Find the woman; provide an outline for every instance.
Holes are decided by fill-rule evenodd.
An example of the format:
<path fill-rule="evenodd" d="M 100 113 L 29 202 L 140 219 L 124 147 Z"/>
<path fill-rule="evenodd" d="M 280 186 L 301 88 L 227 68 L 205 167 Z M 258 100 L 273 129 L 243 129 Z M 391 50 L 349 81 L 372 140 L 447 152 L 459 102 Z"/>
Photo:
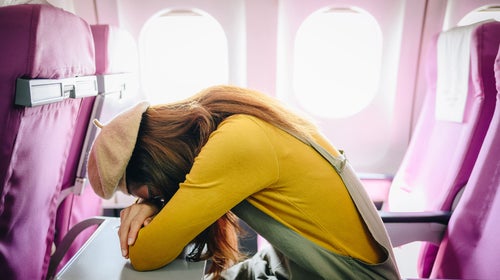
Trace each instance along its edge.
<path fill-rule="evenodd" d="M 258 92 L 231 86 L 218 86 L 209 88 L 182 102 L 148 107 L 148 103 L 141 103 L 119 115 L 105 126 L 97 122 L 101 130 L 93 145 L 89 158 L 89 181 L 98 195 L 108 199 L 117 189 L 138 197 L 139 202 L 121 211 L 120 240 L 123 256 L 129 259 L 136 270 L 150 270 L 160 268 L 175 259 L 190 242 L 195 243 L 187 258 L 194 260 L 210 259 L 212 263 L 209 278 L 244 279 L 264 276 L 277 279 L 399 279 L 390 243 L 376 210 L 343 157 L 320 134 L 312 124 L 281 106 L 277 101 Z M 237 215 L 267 240 L 273 247 L 242 263 L 238 250 Z"/>

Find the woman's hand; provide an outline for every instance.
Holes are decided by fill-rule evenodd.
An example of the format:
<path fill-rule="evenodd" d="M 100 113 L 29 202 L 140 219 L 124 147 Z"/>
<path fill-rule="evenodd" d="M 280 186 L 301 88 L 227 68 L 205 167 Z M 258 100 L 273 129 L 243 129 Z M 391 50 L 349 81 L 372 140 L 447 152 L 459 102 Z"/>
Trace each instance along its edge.
<path fill-rule="evenodd" d="M 120 245 L 122 252 L 123 257 L 128 258 L 129 250 L 129 246 L 134 244 L 137 237 L 139 231 L 143 226 L 147 226 L 158 212 L 158 209 L 150 203 L 136 203 L 124 209 L 120 212 L 120 216 L 121 224 L 118 233 L 120 240 Z"/>

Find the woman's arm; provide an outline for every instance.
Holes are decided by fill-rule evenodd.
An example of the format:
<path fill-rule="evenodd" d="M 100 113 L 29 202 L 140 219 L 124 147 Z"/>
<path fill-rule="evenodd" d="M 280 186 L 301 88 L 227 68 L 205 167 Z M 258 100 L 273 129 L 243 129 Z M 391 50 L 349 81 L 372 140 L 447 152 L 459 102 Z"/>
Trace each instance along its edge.
<path fill-rule="evenodd" d="M 155 217 L 148 226 L 140 229 L 135 242 L 129 249 L 130 260 L 136 270 L 148 270 L 160 268 L 173 260 L 181 253 L 185 246 L 206 228 L 246 198 L 276 182 L 279 173 L 277 160 L 274 148 L 261 124 L 251 117 L 239 115 L 231 117 L 224 121 L 212 135 L 196 159 L 190 172 L 173 197 Z M 138 222 L 129 223 L 134 231 L 142 225 Z M 138 221 L 145 218 L 147 213 L 137 213 Z"/>
<path fill-rule="evenodd" d="M 154 206 L 148 203 L 136 203 L 124 209 L 120 213 L 120 217 L 121 223 L 119 228 L 118 233 L 120 240 L 120 245 L 123 257 L 128 258 L 129 252 L 129 246 L 134 244 L 137 237 L 139 231 L 143 226 L 147 226 L 151 221 L 154 216 L 158 213 L 158 209 Z"/>

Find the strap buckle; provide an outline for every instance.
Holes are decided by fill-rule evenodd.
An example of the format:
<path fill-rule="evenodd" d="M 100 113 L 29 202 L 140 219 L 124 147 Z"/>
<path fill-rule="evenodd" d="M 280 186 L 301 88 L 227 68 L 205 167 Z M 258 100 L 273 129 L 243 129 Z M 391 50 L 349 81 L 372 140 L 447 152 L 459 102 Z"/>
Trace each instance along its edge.
<path fill-rule="evenodd" d="M 336 169 L 338 173 L 342 173 L 347 163 L 347 158 L 345 154 L 344 150 L 339 150 L 340 154 L 339 156 L 334 157 L 335 161 L 335 169 Z"/>

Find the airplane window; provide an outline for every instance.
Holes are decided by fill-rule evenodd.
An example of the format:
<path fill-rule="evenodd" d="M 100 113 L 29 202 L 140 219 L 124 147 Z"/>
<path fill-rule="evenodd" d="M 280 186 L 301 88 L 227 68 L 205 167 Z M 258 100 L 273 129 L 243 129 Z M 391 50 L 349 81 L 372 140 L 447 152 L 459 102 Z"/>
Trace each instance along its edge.
<path fill-rule="evenodd" d="M 374 97 L 378 89 L 380 73 L 382 52 L 382 34 L 379 26 L 374 17 L 363 11 L 353 8 L 332 8 L 314 13 L 304 21 L 297 32 L 295 44 L 294 57 L 293 90 L 298 101 L 305 111 L 317 116 L 331 118 L 342 118 L 356 114 L 366 107 Z"/>
<path fill-rule="evenodd" d="M 500 21 L 500 6 L 486 6 L 488 7 L 483 7 L 470 12 L 459 21 L 458 26 L 461 26 L 473 24 L 482 21 L 493 19 L 497 21 Z"/>
<path fill-rule="evenodd" d="M 153 18 L 148 21 L 141 32 L 139 46 L 141 55 L 142 79 L 145 92 L 151 103 L 155 104 L 179 100 L 192 95 L 202 89 L 209 86 L 228 82 L 228 51 L 226 36 L 220 24 L 212 17 L 202 12 L 194 11 L 169 11 Z"/>

